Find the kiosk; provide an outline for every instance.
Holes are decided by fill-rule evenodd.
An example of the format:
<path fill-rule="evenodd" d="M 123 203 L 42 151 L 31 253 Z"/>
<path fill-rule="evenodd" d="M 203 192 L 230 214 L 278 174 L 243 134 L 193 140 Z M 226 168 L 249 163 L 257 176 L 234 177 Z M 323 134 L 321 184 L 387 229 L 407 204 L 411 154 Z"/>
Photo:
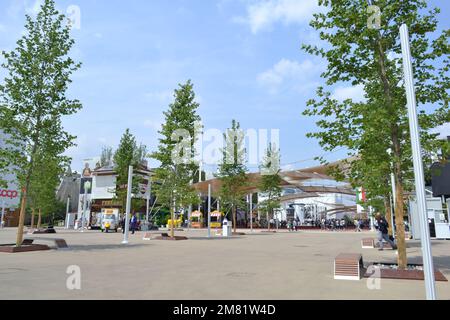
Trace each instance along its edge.
<path fill-rule="evenodd" d="M 203 220 L 203 216 L 202 212 L 198 211 L 195 211 L 191 213 L 191 227 L 194 228 L 199 229 L 204 227 Z"/>
<path fill-rule="evenodd" d="M 211 228 L 215 228 L 218 229 L 222 228 L 222 221 L 224 214 L 225 213 L 220 212 L 216 210 L 216 211 L 211 212 Z"/>

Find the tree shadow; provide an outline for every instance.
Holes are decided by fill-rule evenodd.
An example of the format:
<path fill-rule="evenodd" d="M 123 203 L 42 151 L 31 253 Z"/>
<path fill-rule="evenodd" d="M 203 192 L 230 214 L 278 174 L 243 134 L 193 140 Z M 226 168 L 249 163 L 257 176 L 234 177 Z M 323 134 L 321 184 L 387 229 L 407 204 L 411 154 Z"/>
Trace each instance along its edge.
<path fill-rule="evenodd" d="M 245 237 L 239 237 L 233 236 L 235 237 L 210 237 L 212 238 L 204 237 L 189 237 L 189 240 L 207 240 L 211 241 L 216 240 L 228 240 L 241 239 Z"/>
<path fill-rule="evenodd" d="M 142 247 L 149 246 L 149 244 L 129 244 L 125 245 L 119 244 L 106 244 L 104 245 L 98 244 L 94 245 L 69 245 L 69 248 L 64 250 L 69 251 L 84 251 L 105 250 L 124 250 L 132 248 L 138 248 Z"/>

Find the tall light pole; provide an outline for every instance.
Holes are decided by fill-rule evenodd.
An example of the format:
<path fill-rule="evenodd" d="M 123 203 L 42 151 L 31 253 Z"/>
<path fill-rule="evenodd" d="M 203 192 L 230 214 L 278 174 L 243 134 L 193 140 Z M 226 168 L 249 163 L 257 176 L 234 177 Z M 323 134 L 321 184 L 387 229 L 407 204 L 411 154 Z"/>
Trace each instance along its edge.
<path fill-rule="evenodd" d="M 414 169 L 416 192 L 418 207 L 418 213 L 420 217 L 421 235 L 421 240 L 423 256 L 424 269 L 426 292 L 427 300 L 436 300 L 436 294 L 434 268 L 430 239 L 430 231 L 428 226 L 428 222 L 426 201 L 423 166 L 419 131 L 419 125 L 417 115 L 417 109 L 413 73 L 408 26 L 404 23 L 400 28 L 400 34 L 403 60 L 403 64 L 405 85 L 408 107 L 409 121 Z"/>
<path fill-rule="evenodd" d="M 173 207 L 171 211 L 171 238 L 174 238 L 174 230 L 175 220 L 176 202 L 176 191 L 175 189 L 172 193 L 173 201 Z"/>
<path fill-rule="evenodd" d="M 131 196 L 132 188 L 133 170 L 133 166 L 129 166 L 128 176 L 127 193 L 126 209 L 125 220 L 125 224 L 124 237 L 122 243 L 123 244 L 128 244 L 129 230 L 129 225 L 131 206 Z"/>
<path fill-rule="evenodd" d="M 2 206 L 1 213 L 0 228 L 4 229 L 3 228 L 5 223 L 4 219 L 5 211 L 5 201 L 6 200 L 2 199 Z"/>
<path fill-rule="evenodd" d="M 70 201 L 70 196 L 67 197 L 66 212 L 66 229 L 69 229 L 70 220 L 69 217 Z M 33 216 L 34 218 L 34 215 Z"/>
<path fill-rule="evenodd" d="M 250 205 L 249 203 L 250 209 L 250 227 L 252 233 L 253 231 L 253 200 L 252 202 L 253 198 L 253 194 L 250 194 L 249 197 Z"/>
<path fill-rule="evenodd" d="M 149 176 L 148 187 L 147 191 L 146 204 L 146 222 L 147 226 L 149 222 L 149 211 L 151 195 L 152 187 L 152 183 L 151 176 Z"/>
<path fill-rule="evenodd" d="M 388 200 L 391 202 L 391 223 L 393 236 L 395 239 L 396 235 L 396 229 L 394 223 L 394 217 L 395 213 L 396 205 L 395 199 L 396 193 L 395 176 L 393 172 L 391 172 L 391 179 L 392 195 L 391 199 Z M 392 151 L 393 150 L 389 149 L 387 150 L 390 156 L 392 156 Z M 391 166 L 392 166 L 391 170 L 393 171 L 394 164 L 391 161 Z"/>
<path fill-rule="evenodd" d="M 208 235 L 207 235 L 209 239 L 211 236 L 211 184 L 208 184 Z"/>
<path fill-rule="evenodd" d="M 86 211 L 88 203 L 87 199 L 88 191 L 90 190 L 91 186 L 91 182 L 89 181 L 85 181 L 84 186 L 84 202 L 82 216 L 82 225 L 81 232 L 84 232 L 85 227 Z"/>

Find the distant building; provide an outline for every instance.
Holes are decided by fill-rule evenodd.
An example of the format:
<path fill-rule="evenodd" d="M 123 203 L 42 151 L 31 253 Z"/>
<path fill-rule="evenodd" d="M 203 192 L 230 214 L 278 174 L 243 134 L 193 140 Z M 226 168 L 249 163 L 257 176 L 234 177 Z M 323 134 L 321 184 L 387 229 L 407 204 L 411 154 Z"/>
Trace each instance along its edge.
<path fill-rule="evenodd" d="M 327 170 L 328 166 L 319 166 L 298 170 L 280 172 L 282 192 L 281 203 L 280 209 L 276 210 L 275 217 L 280 221 L 286 221 L 292 219 L 296 219 L 302 225 L 306 226 L 315 224 L 322 219 L 341 219 L 345 216 L 354 217 L 368 218 L 367 213 L 358 213 L 357 208 L 357 199 L 356 192 L 348 183 L 335 181 L 333 178 L 327 175 Z M 260 178 L 260 173 L 250 173 L 248 176 L 249 185 L 245 190 L 253 199 L 253 206 L 258 213 L 257 220 L 266 220 L 266 214 L 257 209 L 259 205 L 265 199 L 258 189 Z M 220 187 L 220 179 L 211 179 L 193 185 L 195 189 L 201 193 L 204 198 L 207 195 L 208 185 L 211 185 L 213 194 L 218 194 Z M 239 226 L 246 225 L 249 219 L 246 215 L 245 210 L 240 210 L 237 216 Z M 206 215 L 206 208 L 204 204 L 202 212 Z M 217 207 L 213 206 L 213 210 Z"/>
<path fill-rule="evenodd" d="M 80 181 L 78 203 L 78 219 L 82 216 L 84 210 L 87 218 L 89 226 L 95 227 L 99 225 L 100 221 L 100 215 L 103 209 L 118 209 L 123 214 L 125 210 L 122 203 L 116 199 L 115 193 L 117 180 L 117 175 L 112 165 L 101 167 L 98 162 L 95 169 L 91 168 L 90 162 L 85 162 L 84 169 Z M 148 177 L 151 175 L 151 170 L 147 167 L 147 163 L 143 163 L 140 167 L 134 170 L 134 175 L 142 176 L 142 181 L 139 194 L 133 194 L 133 198 L 138 198 L 145 199 L 149 181 Z M 86 200 L 85 197 L 85 191 L 84 187 L 86 182 L 91 183 L 91 188 L 86 191 Z M 144 214 L 146 209 L 144 205 L 139 211 Z M 86 203 L 86 210 L 83 209 Z"/>
<path fill-rule="evenodd" d="M 68 198 L 69 200 L 69 212 L 74 213 L 78 212 L 79 198 L 80 185 L 81 179 L 81 175 L 76 172 L 72 172 L 71 168 L 69 167 L 66 172 L 62 179 L 56 195 L 57 199 L 63 203 L 67 203 Z"/>
<path fill-rule="evenodd" d="M 0 208 L 4 213 L 4 227 L 17 227 L 19 218 L 19 209 L 21 193 L 20 189 L 19 184 L 15 175 L 10 172 L 0 173 L 0 179 L 6 182 L 7 186 L 4 188 L 0 187 Z M 0 130 L 0 149 L 4 149 L 8 147 L 6 141 L 7 136 Z M 2 212 L 0 212 L 0 220 L 1 218 Z"/>

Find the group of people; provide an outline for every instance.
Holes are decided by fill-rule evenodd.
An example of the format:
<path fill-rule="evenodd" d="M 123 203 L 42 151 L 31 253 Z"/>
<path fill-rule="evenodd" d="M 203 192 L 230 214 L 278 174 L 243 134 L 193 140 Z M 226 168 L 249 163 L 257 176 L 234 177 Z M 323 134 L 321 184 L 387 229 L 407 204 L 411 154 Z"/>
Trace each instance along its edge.
<path fill-rule="evenodd" d="M 139 226 L 139 222 L 136 214 L 132 214 L 132 215 L 129 222 L 129 229 L 132 233 L 133 234 L 138 230 Z M 125 216 L 124 216 L 121 221 L 121 225 L 122 233 L 125 233 L 126 225 L 126 220 Z"/>
<path fill-rule="evenodd" d="M 321 229 L 324 230 L 328 230 L 337 231 L 344 230 L 346 226 L 346 221 L 343 219 L 331 219 L 325 220 L 327 219 L 322 219 L 321 224 Z"/>

